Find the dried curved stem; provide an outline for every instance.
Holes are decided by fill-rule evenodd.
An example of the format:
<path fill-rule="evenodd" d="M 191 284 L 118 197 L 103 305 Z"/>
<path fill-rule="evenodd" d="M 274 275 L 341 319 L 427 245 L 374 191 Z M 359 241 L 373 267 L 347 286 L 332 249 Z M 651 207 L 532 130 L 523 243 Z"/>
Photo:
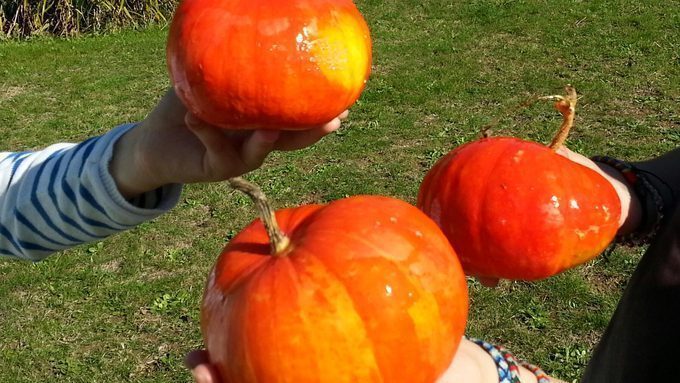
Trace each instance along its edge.
<path fill-rule="evenodd" d="M 479 134 L 484 138 L 488 138 L 492 134 L 491 129 L 497 125 L 502 117 L 510 113 L 525 109 L 537 101 L 542 100 L 556 100 L 555 107 L 563 115 L 563 121 L 557 133 L 554 137 L 549 147 L 555 151 L 564 145 L 574 121 L 577 99 L 577 95 L 574 87 L 568 84 L 565 88 L 566 95 L 555 95 L 530 98 L 500 116 L 493 119 L 492 122 L 482 127 Z"/>
<path fill-rule="evenodd" d="M 549 96 L 543 97 L 540 99 L 557 100 L 554 107 L 563 115 L 563 121 L 557 133 L 549 146 L 552 150 L 556 151 L 564 145 L 574 121 L 577 99 L 577 95 L 574 87 L 568 84 L 565 88 L 566 96 Z"/>
<path fill-rule="evenodd" d="M 258 186 L 240 177 L 235 177 L 228 180 L 231 187 L 242 192 L 250 197 L 255 204 L 259 215 L 262 220 L 270 240 L 271 254 L 275 256 L 279 256 L 283 254 L 284 250 L 288 248 L 290 240 L 280 229 L 274 213 L 265 195 Z"/>

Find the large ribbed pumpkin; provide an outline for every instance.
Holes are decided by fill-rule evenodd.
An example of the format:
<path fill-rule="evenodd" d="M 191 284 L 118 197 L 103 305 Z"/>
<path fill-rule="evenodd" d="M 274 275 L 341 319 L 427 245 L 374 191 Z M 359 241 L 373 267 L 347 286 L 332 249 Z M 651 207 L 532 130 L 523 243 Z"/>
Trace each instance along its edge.
<path fill-rule="evenodd" d="M 571 87 L 570 96 L 558 102 L 556 106 L 565 116 L 565 123 L 550 147 L 537 143 L 510 137 L 484 138 L 456 148 L 441 158 L 427 174 L 420 187 L 418 206 L 438 223 L 451 242 L 460 259 L 466 273 L 485 279 L 511 279 L 534 280 L 548 277 L 587 261 L 602 252 L 613 239 L 618 229 L 621 205 L 617 193 L 608 181 L 594 170 L 566 158 L 557 152 L 571 127 L 577 96 Z"/>
<path fill-rule="evenodd" d="M 178 95 L 191 111 L 206 122 L 227 128 L 302 129 L 330 121 L 355 102 L 363 89 L 370 71 L 371 59 L 371 40 L 366 22 L 351 0 L 182 0 L 174 16 L 167 43 L 167 60 L 171 78 Z"/>
<path fill-rule="evenodd" d="M 225 248 L 209 276 L 202 305 L 201 326 L 208 352 L 226 383 L 279 382 L 312 383 L 326 382 L 432 383 L 446 370 L 457 348 L 464 330 L 468 306 L 466 282 L 459 263 L 450 245 L 435 223 L 416 208 L 402 201 L 386 197 L 359 196 L 339 200 L 326 205 L 309 205 L 277 211 L 275 215 L 286 242 L 272 252 L 268 236 L 262 221 L 257 220 L 236 236 Z"/>

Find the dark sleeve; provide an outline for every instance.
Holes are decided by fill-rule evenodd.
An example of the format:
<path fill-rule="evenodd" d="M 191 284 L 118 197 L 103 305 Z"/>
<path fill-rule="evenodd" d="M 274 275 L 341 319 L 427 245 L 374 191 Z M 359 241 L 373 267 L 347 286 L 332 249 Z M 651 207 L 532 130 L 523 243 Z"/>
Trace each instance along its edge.
<path fill-rule="evenodd" d="M 582 379 L 581 383 L 603 383 L 680 382 L 677 353 L 680 345 L 680 210 L 676 207 L 675 212 L 665 224 L 644 255 L 630 280 L 611 321 L 602 339 L 598 345 Z"/>

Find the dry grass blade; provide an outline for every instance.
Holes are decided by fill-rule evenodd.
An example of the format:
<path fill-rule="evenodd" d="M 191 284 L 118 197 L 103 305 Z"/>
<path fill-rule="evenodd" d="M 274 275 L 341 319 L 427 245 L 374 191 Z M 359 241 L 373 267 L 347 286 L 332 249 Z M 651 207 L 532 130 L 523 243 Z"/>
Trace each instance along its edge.
<path fill-rule="evenodd" d="M 44 34 L 50 34 L 58 36 L 72 36 L 80 33 L 95 32 L 101 32 L 123 27 L 137 27 L 157 23 L 165 23 L 174 10 L 179 0 L 5 0 L 0 6 L 0 36 L 12 38 L 24 38 Z"/>

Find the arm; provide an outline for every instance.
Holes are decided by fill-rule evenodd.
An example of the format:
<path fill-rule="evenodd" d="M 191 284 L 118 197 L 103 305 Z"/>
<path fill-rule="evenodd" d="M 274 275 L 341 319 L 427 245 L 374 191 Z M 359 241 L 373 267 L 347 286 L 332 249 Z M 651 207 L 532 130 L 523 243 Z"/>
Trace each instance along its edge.
<path fill-rule="evenodd" d="M 204 124 L 190 115 L 171 89 L 147 118 L 135 129 L 124 135 L 116 145 L 114 157 L 110 164 L 111 172 L 122 194 L 128 198 L 168 184 L 219 181 L 238 176 L 258 168 L 273 149 L 287 151 L 303 148 L 316 142 L 327 134 L 339 128 L 342 119 L 347 118 L 347 111 L 326 124 L 305 131 L 281 131 L 247 130 L 228 131 Z"/>
<path fill-rule="evenodd" d="M 83 243 L 99 240 L 117 232 L 125 230 L 161 214 L 171 208 L 178 199 L 181 188 L 177 185 L 170 185 L 151 193 L 137 205 L 132 204 L 124 199 L 117 190 L 114 180 L 108 171 L 108 163 L 113 154 L 112 145 L 123 135 L 131 129 L 134 125 L 123 125 L 102 136 L 93 138 L 78 144 L 61 144 L 53 145 L 41 151 L 20 153 L 3 153 L 0 157 L 0 177 L 2 188 L 0 194 L 0 254 L 36 261 L 54 252 Z"/>
<path fill-rule="evenodd" d="M 680 194 L 680 147 L 673 150 L 653 159 L 641 162 L 634 163 L 635 166 L 643 171 L 648 173 L 651 181 L 660 191 L 664 197 L 666 216 L 670 215 L 677 205 L 677 199 Z"/>
<path fill-rule="evenodd" d="M 35 261 L 43 259 L 54 252 L 88 242 L 99 240 L 156 217 L 172 208 L 178 200 L 182 183 L 218 181 L 243 174 L 259 167 L 271 150 L 293 150 L 310 145 L 340 126 L 340 119 L 346 117 L 345 113 L 324 125 L 304 131 L 277 132 L 256 130 L 229 132 L 202 123 L 189 114 L 171 89 L 147 118 L 138 124 L 123 125 L 99 137 L 95 137 L 78 144 L 58 144 L 36 152 L 0 154 L 0 254 Z"/>

